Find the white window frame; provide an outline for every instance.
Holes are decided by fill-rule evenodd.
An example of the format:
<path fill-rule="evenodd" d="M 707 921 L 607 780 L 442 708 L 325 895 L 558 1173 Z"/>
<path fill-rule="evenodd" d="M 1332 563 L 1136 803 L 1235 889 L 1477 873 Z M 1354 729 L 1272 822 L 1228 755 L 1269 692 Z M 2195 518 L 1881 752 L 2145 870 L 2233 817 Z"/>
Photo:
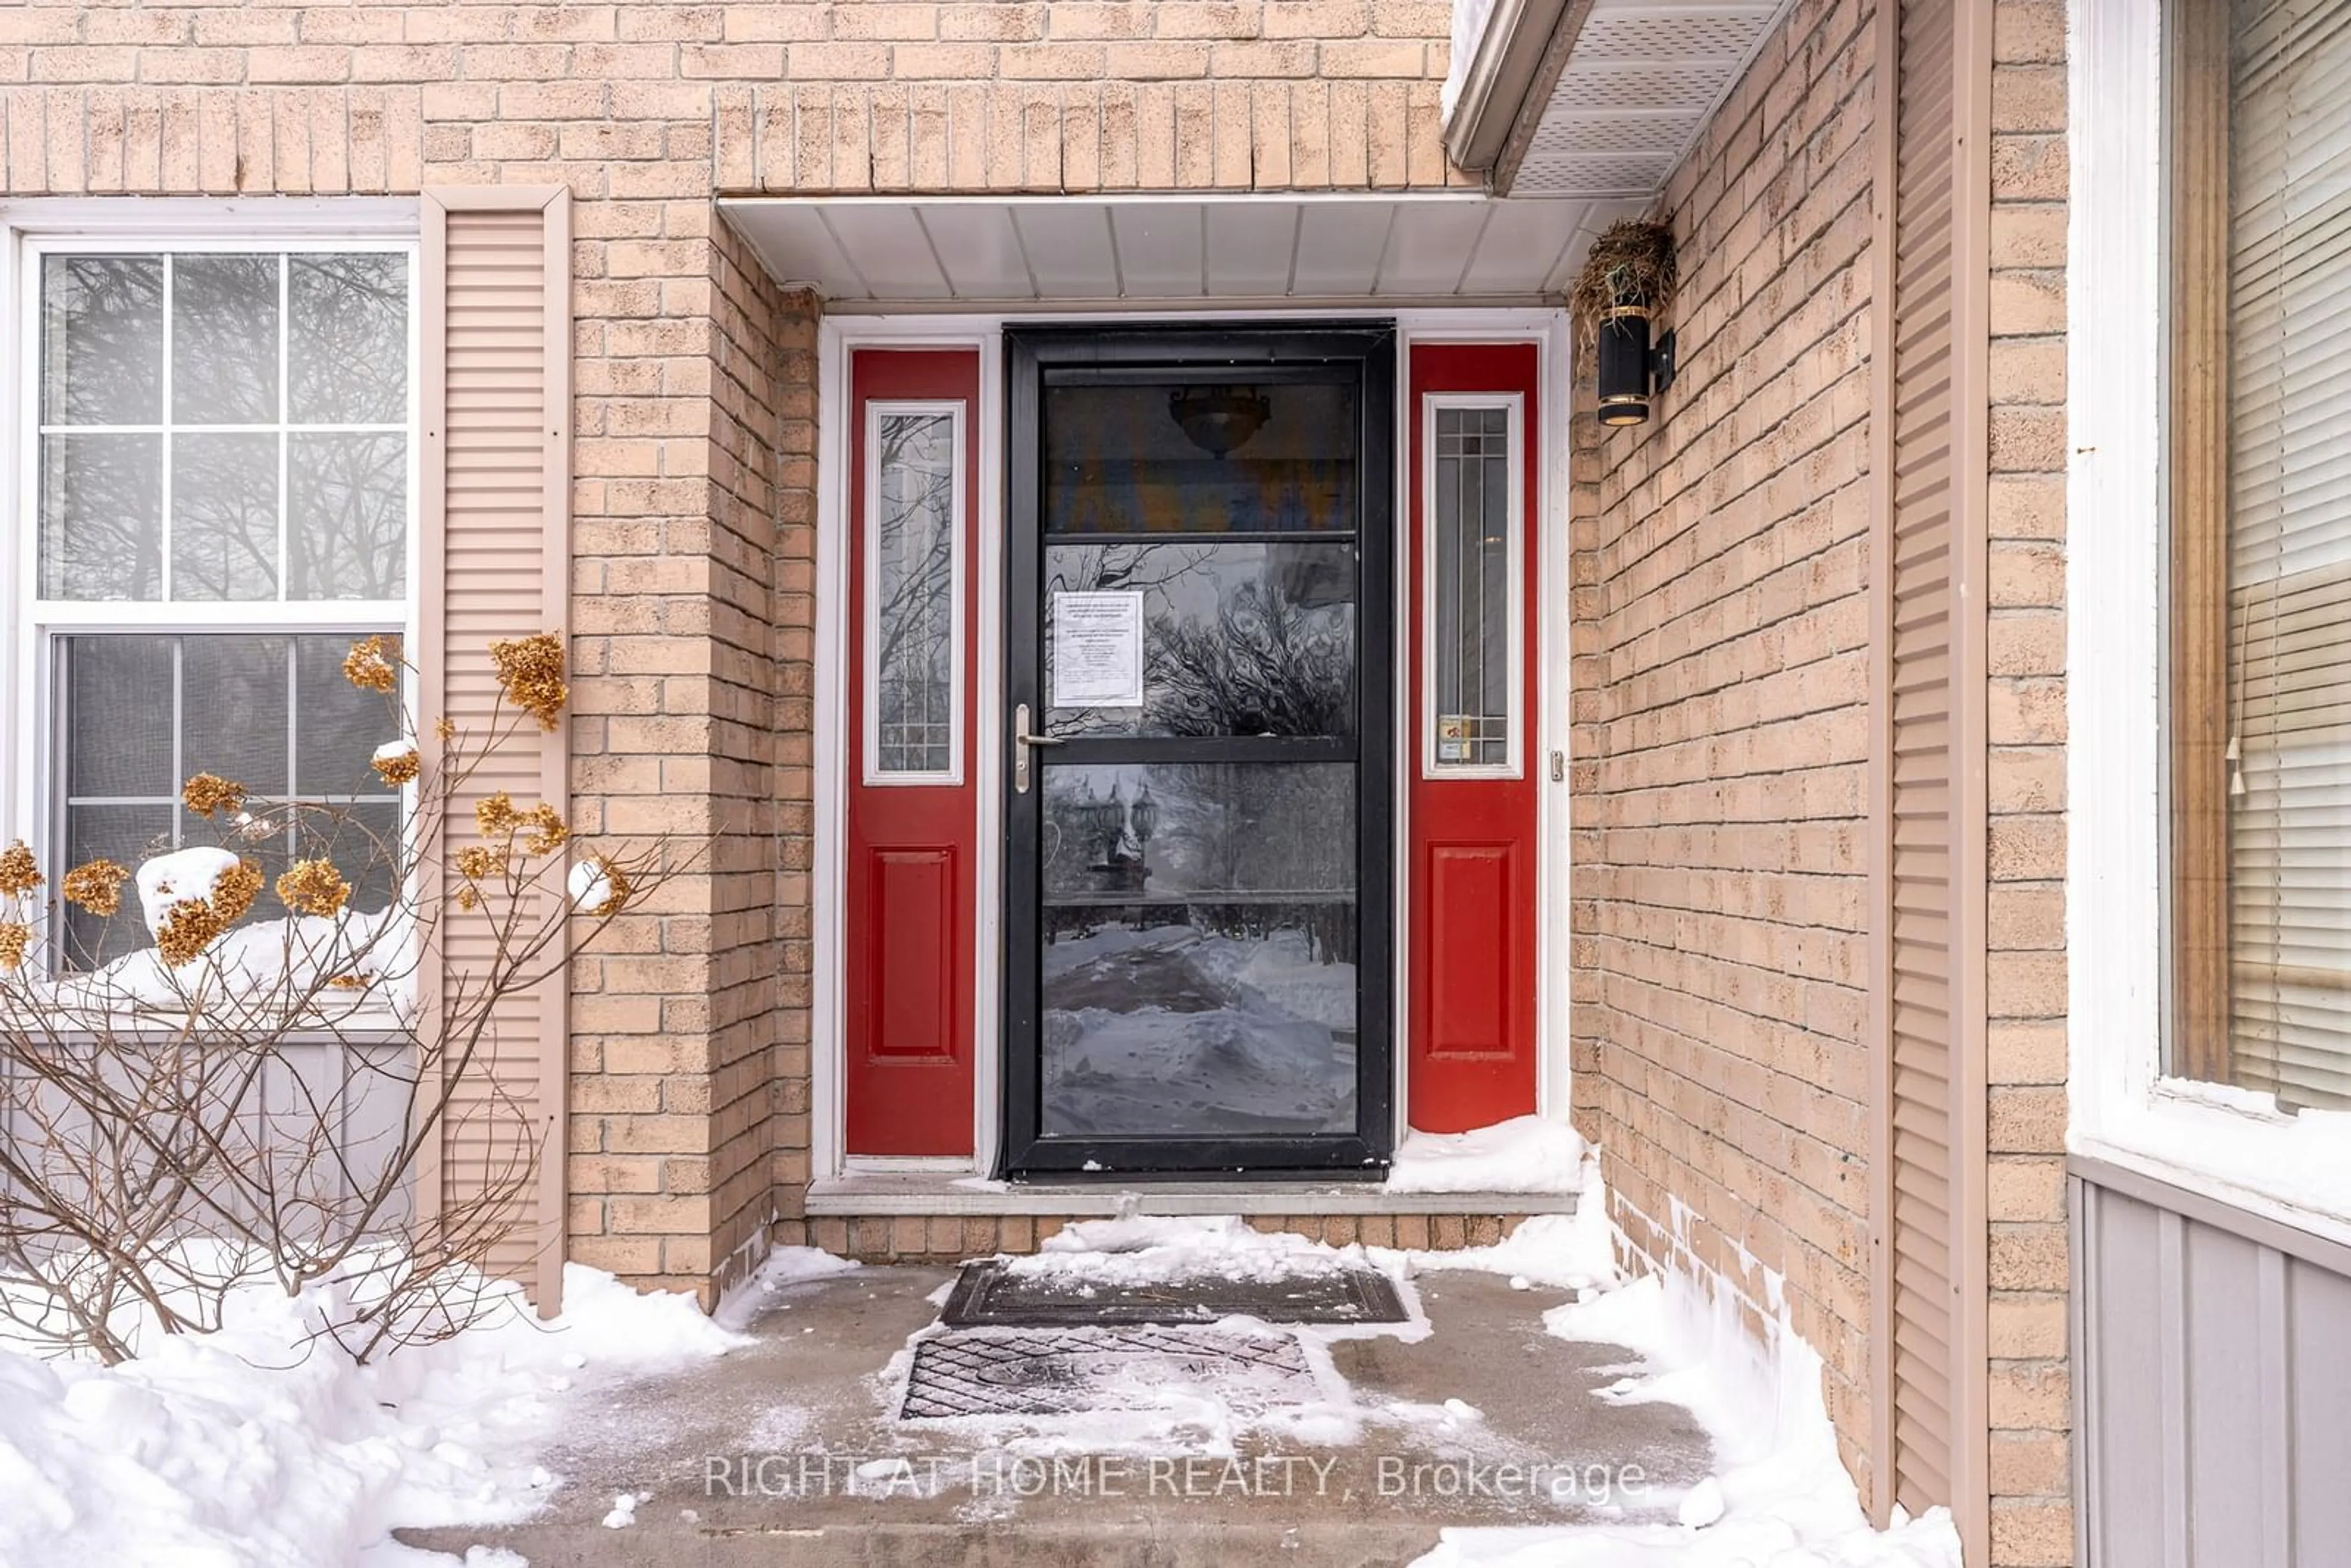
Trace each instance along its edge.
<path fill-rule="evenodd" d="M 413 647 L 422 574 L 423 257 L 417 205 L 412 199 L 285 202 L 77 198 L 0 204 L 0 318 L 14 328 L 0 336 L 0 491 L 15 498 L 10 517 L 0 520 L 0 558 L 13 564 L 0 600 L 0 644 L 18 677 L 0 683 L 0 835 L 32 844 L 54 879 L 64 810 L 63 700 L 57 678 L 57 641 L 68 634 L 350 634 L 394 633 Z M 406 514 L 402 600 L 184 601 L 59 601 L 38 598 L 38 444 L 40 434 L 40 284 L 43 257 L 54 254 L 299 254 L 394 251 L 409 257 Z M 287 504 L 281 457 L 280 506 Z M 402 797 L 413 807 L 413 785 Z"/>
<path fill-rule="evenodd" d="M 2164 785 L 2167 749 L 2166 655 L 2161 422 L 2164 359 L 2161 0 L 2072 0 L 2069 30 L 2070 152 L 2067 547 L 2069 714 L 2067 907 L 2070 1151 L 2177 1184 L 2338 1241 L 2351 1242 L 2351 1113 L 2279 1113 L 2271 1095 L 2168 1075 L 2165 1061 Z"/>
<path fill-rule="evenodd" d="M 1417 753 L 1423 779 L 1446 781 L 1514 780 L 1524 777 L 1526 754 L 1526 609 L 1527 589 L 1525 397 L 1521 392 L 1447 392 L 1424 394 L 1418 430 L 1422 471 L 1417 613 L 1421 643 Z M 1435 592 L 1437 558 L 1437 433 L 1441 410 L 1496 410 L 1506 411 L 1507 469 L 1507 699 L 1509 709 L 1504 761 L 1499 764 L 1445 762 L 1437 757 L 1437 616 Z"/>
<path fill-rule="evenodd" d="M 860 604 L 862 710 L 863 734 L 862 782 L 870 788 L 962 786 L 967 733 L 967 559 L 971 546 L 965 497 L 968 483 L 967 409 L 961 399 L 872 399 L 864 405 L 861 547 L 863 558 Z M 881 762 L 880 697 L 881 428 L 883 418 L 896 416 L 934 417 L 945 415 L 951 421 L 952 465 L 949 517 L 951 619 L 948 768 L 937 770 L 909 771 L 883 769 Z"/>

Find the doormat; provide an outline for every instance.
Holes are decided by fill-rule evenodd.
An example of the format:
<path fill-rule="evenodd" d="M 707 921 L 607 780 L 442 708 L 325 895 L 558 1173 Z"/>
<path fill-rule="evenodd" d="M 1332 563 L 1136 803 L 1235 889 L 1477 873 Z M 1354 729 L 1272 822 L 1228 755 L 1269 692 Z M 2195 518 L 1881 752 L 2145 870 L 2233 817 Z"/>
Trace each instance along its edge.
<path fill-rule="evenodd" d="M 994 1331 L 945 1334 L 918 1343 L 899 1420 L 996 1416 L 1051 1416 L 1150 1406 L 1157 1395 L 1172 1388 L 1214 1399 L 1238 1414 L 1257 1414 L 1273 1406 L 1310 1403 L 1321 1395 L 1295 1338 L 1147 1327 Z"/>
<path fill-rule="evenodd" d="M 1410 1318 L 1389 1275 L 1373 1268 L 1347 1267 L 1311 1270 L 1270 1279 L 1233 1279 L 1207 1275 L 1159 1282 L 1122 1282 L 1074 1273 L 1013 1272 L 999 1259 L 966 1264 L 941 1316 L 949 1327 L 1194 1324 L 1243 1315 L 1271 1322 L 1344 1324 L 1407 1322 Z"/>

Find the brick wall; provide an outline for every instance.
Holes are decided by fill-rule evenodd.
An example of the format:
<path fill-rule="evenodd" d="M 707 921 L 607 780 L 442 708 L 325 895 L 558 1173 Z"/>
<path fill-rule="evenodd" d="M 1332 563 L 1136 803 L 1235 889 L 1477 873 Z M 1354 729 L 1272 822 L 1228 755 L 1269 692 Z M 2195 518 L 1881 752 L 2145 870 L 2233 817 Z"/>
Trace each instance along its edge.
<path fill-rule="evenodd" d="M 1684 346 L 1681 375 L 1653 425 L 1613 436 L 1579 422 L 1574 536 L 1577 1114 L 1607 1146 L 1620 1223 L 1652 1260 L 1712 1271 L 1761 1323 L 1768 1270 L 1782 1277 L 1792 1324 L 1825 1358 L 1827 1399 L 1849 1468 L 1870 1489 L 1866 708 L 1872 15 L 1863 0 L 1802 0 L 1667 192 L 1686 277 L 1673 321 Z M 1988 991 L 1992 1563 L 2015 1568 L 2071 1561 L 2065 1307 L 2064 923 L 2064 10 L 2059 0 L 1999 0 L 1995 36 L 1991 379 Z"/>
<path fill-rule="evenodd" d="M 770 1154 L 792 1130 L 781 1118 L 791 1044 L 805 1084 L 806 996 L 790 994 L 789 975 L 806 972 L 804 886 L 784 891 L 793 811 L 803 833 L 811 781 L 788 766 L 796 739 L 805 751 L 806 714 L 791 727 L 789 691 L 806 690 L 811 609 L 804 580 L 791 591 L 791 560 L 812 550 L 808 475 L 785 457 L 811 444 L 814 300 L 781 293 L 705 202 L 662 216 L 664 238 L 629 242 L 596 231 L 645 221 L 611 205 L 580 211 L 573 265 L 578 294 L 612 287 L 611 310 L 578 322 L 578 447 L 597 453 L 574 492 L 575 818 L 582 833 L 677 835 L 681 874 L 574 967 L 569 1239 L 572 1257 L 637 1278 L 702 1290 L 753 1260 L 773 1209 Z M 611 268 L 657 245 L 674 275 L 623 293 Z"/>
<path fill-rule="evenodd" d="M 1579 1118 L 1609 1151 L 1607 1175 L 1627 1237 L 1653 1260 L 1708 1270 L 1740 1296 L 1750 1326 L 1761 1333 L 1777 1274 L 1794 1329 L 1824 1357 L 1827 1401 L 1848 1463 L 1867 1486 L 1869 1249 L 1866 873 L 1867 598 L 1872 14 L 1861 0 L 1798 0 L 1667 193 L 1685 274 L 1672 321 L 1684 349 L 1679 378 L 1649 426 L 1611 435 L 1579 419 L 1573 551 L 1576 1093 Z"/>
<path fill-rule="evenodd" d="M 579 195 L 633 201 L 695 200 L 726 192 L 1398 188 L 1464 182 L 1442 158 L 1438 93 L 1448 58 L 1449 0 L 987 0 L 967 5 L 799 0 L 787 3 L 203 5 L 121 8 L 32 0 L 0 10 L 0 68 L 7 189 L 15 193 L 412 192 L 424 177 L 456 182 L 569 181 Z"/>
<path fill-rule="evenodd" d="M 815 382 L 813 301 L 779 295 L 710 203 L 713 192 L 1363 188 L 1447 184 L 1437 110 L 1450 13 L 1445 0 L 1169 0 L 1165 3 L 476 4 L 101 5 L 36 1 L 0 7 L 0 164 L 8 195 L 412 193 L 426 183 L 564 183 L 575 196 L 574 812 L 582 835 L 678 832 L 707 838 L 707 852 L 653 908 L 626 918 L 573 974 L 570 1253 L 632 1278 L 708 1291 L 758 1248 L 772 1214 L 793 1240 L 808 1163 Z"/>
<path fill-rule="evenodd" d="M 1990 312 L 1991 438 L 1989 648 L 1988 1139 L 1990 1154 L 1992 1560 L 1997 1568 L 2062 1564 L 2072 1562 L 2066 1302 L 2069 1271 L 2064 1166 L 2066 1102 L 2064 558 L 2066 141 L 2065 7 L 2061 0 L 2001 0 L 1995 15 Z"/>

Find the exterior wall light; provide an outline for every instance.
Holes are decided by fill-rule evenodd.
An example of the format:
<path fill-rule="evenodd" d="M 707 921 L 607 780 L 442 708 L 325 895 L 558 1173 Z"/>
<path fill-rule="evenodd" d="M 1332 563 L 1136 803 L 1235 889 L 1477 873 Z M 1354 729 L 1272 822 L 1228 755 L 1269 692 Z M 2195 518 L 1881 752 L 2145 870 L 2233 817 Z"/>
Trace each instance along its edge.
<path fill-rule="evenodd" d="M 1597 415 L 1604 426 L 1634 426 L 1648 421 L 1654 398 L 1671 385 L 1676 374 L 1676 338 L 1671 330 L 1652 342 L 1653 319 L 1671 304 L 1677 273 L 1671 227 L 1663 222 L 1627 220 L 1612 225 L 1595 239 L 1571 289 L 1568 303 L 1594 351 Z"/>
<path fill-rule="evenodd" d="M 1595 336 L 1597 415 L 1604 426 L 1628 426 L 1645 423 L 1650 416 L 1653 396 L 1669 388 L 1675 377 L 1675 333 L 1669 329 L 1652 345 L 1650 310 L 1646 305 L 1625 304 L 1608 307 L 1598 324 Z"/>

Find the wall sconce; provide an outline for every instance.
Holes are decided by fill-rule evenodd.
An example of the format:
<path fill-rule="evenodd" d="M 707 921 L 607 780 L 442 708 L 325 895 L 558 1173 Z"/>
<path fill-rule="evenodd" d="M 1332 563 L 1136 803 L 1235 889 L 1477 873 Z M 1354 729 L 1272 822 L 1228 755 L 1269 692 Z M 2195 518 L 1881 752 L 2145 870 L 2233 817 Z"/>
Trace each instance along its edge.
<path fill-rule="evenodd" d="M 1676 375 L 1676 335 L 1670 330 L 1652 343 L 1652 319 L 1671 305 L 1677 281 L 1677 260 L 1670 225 L 1660 221 L 1625 220 L 1612 225 L 1593 241 L 1569 294 L 1569 308 L 1588 333 L 1594 351 L 1597 412 L 1599 423 L 1614 428 L 1646 423 L 1655 396 L 1670 386 Z"/>
<path fill-rule="evenodd" d="M 1650 313 L 1646 305 L 1617 305 L 1605 311 L 1596 330 L 1596 388 L 1599 422 L 1607 426 L 1635 426 L 1649 419 L 1653 395 L 1669 389 L 1675 377 L 1676 334 L 1669 329 L 1652 345 Z"/>

